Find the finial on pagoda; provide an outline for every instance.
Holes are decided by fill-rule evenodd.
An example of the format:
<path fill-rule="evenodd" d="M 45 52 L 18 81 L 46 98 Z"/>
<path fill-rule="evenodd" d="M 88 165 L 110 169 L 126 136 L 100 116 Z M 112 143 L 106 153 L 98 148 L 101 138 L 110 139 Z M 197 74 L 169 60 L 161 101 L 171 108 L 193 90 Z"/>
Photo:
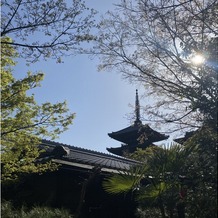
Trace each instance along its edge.
<path fill-rule="evenodd" d="M 140 107 L 138 95 L 138 91 L 136 88 L 136 93 L 135 108 L 135 113 L 136 117 L 135 124 L 141 123 L 140 116 Z"/>

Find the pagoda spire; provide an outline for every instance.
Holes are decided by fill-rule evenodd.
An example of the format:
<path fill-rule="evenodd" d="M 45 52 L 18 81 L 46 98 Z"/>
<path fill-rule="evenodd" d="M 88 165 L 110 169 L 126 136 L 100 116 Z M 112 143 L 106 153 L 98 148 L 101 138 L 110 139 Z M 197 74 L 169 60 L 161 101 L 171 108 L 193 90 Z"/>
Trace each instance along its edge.
<path fill-rule="evenodd" d="M 135 113 L 136 119 L 134 123 L 135 124 L 141 124 L 140 115 L 140 107 L 138 95 L 138 91 L 136 88 L 136 93 L 135 108 Z"/>

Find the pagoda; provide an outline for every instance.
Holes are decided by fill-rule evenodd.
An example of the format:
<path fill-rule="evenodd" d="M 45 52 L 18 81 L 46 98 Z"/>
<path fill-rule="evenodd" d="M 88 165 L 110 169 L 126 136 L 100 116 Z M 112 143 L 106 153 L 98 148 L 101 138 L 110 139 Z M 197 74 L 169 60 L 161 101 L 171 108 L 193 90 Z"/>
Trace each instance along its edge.
<path fill-rule="evenodd" d="M 150 146 L 155 145 L 152 143 L 161 141 L 166 139 L 170 136 L 167 136 L 156 131 L 149 127 L 149 125 L 145 124 L 145 125 L 141 123 L 140 116 L 140 107 L 138 95 L 138 90 L 136 90 L 135 110 L 135 114 L 136 118 L 133 124 L 133 125 L 123 129 L 116 132 L 109 133 L 108 135 L 112 138 L 118 141 L 122 142 L 121 147 L 109 148 L 106 149 L 111 153 L 121 156 L 125 156 L 126 154 L 130 154 L 136 151 L 137 149 L 138 148 L 145 149 Z"/>

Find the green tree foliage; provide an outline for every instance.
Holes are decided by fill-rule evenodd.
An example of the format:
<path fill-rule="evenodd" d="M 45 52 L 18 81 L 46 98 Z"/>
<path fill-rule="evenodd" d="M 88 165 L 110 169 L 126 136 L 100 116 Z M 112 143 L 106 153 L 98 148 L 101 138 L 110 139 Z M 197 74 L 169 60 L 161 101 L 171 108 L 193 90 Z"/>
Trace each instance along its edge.
<path fill-rule="evenodd" d="M 187 190 L 186 205 L 186 209 L 189 215 L 188 217 L 192 218 L 197 217 L 201 218 L 210 217 L 217 217 L 217 131 L 209 126 L 204 126 L 191 138 L 184 144 L 187 147 L 195 145 L 195 152 L 189 155 L 189 156 L 184 167 L 185 174 L 188 180 L 184 180 L 184 184 L 187 184 L 188 189 Z"/>
<path fill-rule="evenodd" d="M 40 152 L 37 146 L 40 142 L 40 137 L 49 137 L 54 138 L 58 136 L 61 132 L 65 131 L 72 122 L 74 114 L 69 112 L 66 105 L 66 102 L 53 104 L 47 102 L 39 106 L 35 101 L 33 95 L 28 95 L 28 92 L 37 87 L 40 86 L 40 83 L 43 79 L 43 73 L 31 74 L 30 72 L 23 78 L 18 80 L 13 77 L 12 69 L 15 64 L 13 58 L 17 56 L 16 52 L 11 45 L 7 43 L 3 43 L 1 61 L 1 152 L 2 174 L 2 179 L 3 181 L 15 179 L 20 175 L 27 173 L 32 173 L 34 172 L 41 173 L 47 170 L 56 168 L 54 164 L 50 163 L 41 164 L 36 161 L 40 154 Z M 1 41 L 12 42 L 10 38 L 4 37 Z"/>
<path fill-rule="evenodd" d="M 103 186 L 106 191 L 113 194 L 117 194 L 129 192 L 131 190 L 135 190 L 139 184 L 141 180 L 144 176 L 144 172 L 146 172 L 147 168 L 146 166 L 142 167 L 136 167 L 127 172 L 123 172 L 119 174 L 115 174 L 111 177 L 107 177 L 103 182 Z"/>
<path fill-rule="evenodd" d="M 152 119 L 160 121 L 167 122 L 169 128 L 173 124 L 174 130 L 189 127 L 199 127 L 206 119 L 213 123 L 217 116 L 217 76 L 218 68 L 217 41 L 218 26 L 217 1 L 213 0 L 170 1 L 156 0 L 140 0 L 136 1 L 126 0 L 120 3 L 114 12 L 109 12 L 107 17 L 99 24 L 100 29 L 98 41 L 92 52 L 99 55 L 101 62 L 100 69 L 116 69 L 133 82 L 137 81 L 144 85 L 146 89 L 146 95 L 152 96 L 152 105 L 145 107 L 147 113 L 150 113 Z M 204 55 L 204 63 L 194 62 L 193 59 L 197 55 Z"/>
<path fill-rule="evenodd" d="M 181 184 L 179 180 L 180 175 L 183 175 L 184 171 L 183 167 L 188 153 L 190 153 L 192 149 L 186 149 L 179 145 L 174 145 L 170 147 L 151 147 L 144 150 L 139 150 L 132 156 L 138 159 L 137 156 L 142 162 L 142 155 L 144 158 L 144 162 L 142 166 L 138 168 L 132 169 L 134 172 L 127 175 L 118 174 L 108 178 L 104 181 L 103 186 L 108 192 L 113 193 L 129 192 L 131 190 L 135 190 L 137 200 L 142 206 L 142 208 L 149 207 L 147 206 L 154 207 L 155 206 L 159 208 L 163 218 L 168 214 L 172 218 L 175 214 L 175 209 L 179 200 L 179 193 L 181 189 Z"/>
<path fill-rule="evenodd" d="M 144 150 L 139 150 L 132 155 L 132 158 L 142 161 L 142 166 L 133 170 L 127 174 L 119 174 L 109 177 L 104 181 L 103 186 L 108 193 L 115 193 L 115 194 L 132 191 L 135 192 L 136 199 L 139 203 L 140 213 L 143 217 L 148 217 L 143 215 L 143 211 L 148 211 L 153 209 L 151 208 L 159 208 L 160 217 L 179 217 L 194 218 L 217 217 L 217 159 L 217 134 L 213 127 L 204 126 L 198 130 L 195 135 L 188 140 L 184 145 L 173 145 L 169 147 L 151 147 Z"/>
<path fill-rule="evenodd" d="M 19 51 L 20 56 L 29 62 L 33 62 L 38 61 L 40 57 L 46 59 L 51 58 L 55 58 L 57 62 L 61 62 L 60 57 L 64 55 L 71 55 L 81 51 L 81 42 L 88 42 L 94 38 L 91 32 L 95 25 L 94 22 L 94 15 L 97 13 L 92 9 L 87 8 L 82 0 L 71 0 L 73 1 L 59 0 L 52 1 L 46 0 L 1 0 L 1 37 L 6 36 L 12 37 L 13 41 L 2 41 L 1 44 L 9 44 Z M 34 35 L 34 37 L 30 36 Z"/>

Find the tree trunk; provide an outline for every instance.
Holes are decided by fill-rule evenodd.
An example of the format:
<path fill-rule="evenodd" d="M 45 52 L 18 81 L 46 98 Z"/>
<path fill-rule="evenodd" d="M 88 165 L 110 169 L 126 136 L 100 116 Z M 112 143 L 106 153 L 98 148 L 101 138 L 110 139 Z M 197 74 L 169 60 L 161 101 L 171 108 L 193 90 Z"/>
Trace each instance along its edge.
<path fill-rule="evenodd" d="M 185 218 L 185 207 L 184 203 L 179 203 L 177 206 L 178 218 Z"/>
<path fill-rule="evenodd" d="M 79 218 L 81 214 L 82 209 L 85 198 L 86 192 L 87 187 L 92 179 L 95 179 L 93 178 L 97 175 L 95 174 L 98 174 L 100 170 L 101 169 L 97 167 L 95 168 L 94 168 L 92 172 L 90 174 L 88 178 L 86 179 L 85 180 L 82 185 L 81 193 L 79 201 L 79 203 L 76 214 L 74 216 L 75 218 Z"/>
<path fill-rule="evenodd" d="M 162 200 L 160 197 L 158 201 L 160 211 L 161 211 L 162 218 L 166 218 L 165 211 Z"/>

